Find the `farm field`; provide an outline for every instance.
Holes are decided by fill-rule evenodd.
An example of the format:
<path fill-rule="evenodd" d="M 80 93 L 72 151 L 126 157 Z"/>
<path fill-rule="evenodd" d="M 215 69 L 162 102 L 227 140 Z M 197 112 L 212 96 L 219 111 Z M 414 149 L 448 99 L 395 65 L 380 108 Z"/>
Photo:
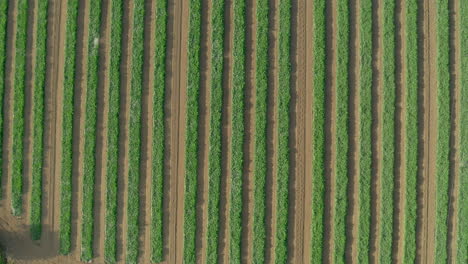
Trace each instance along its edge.
<path fill-rule="evenodd" d="M 432 2 L 411 0 L 75 0 L 0 0 L 0 237 L 0 263 L 94 263 L 105 264 L 194 263 L 454 263 L 468 263 L 468 204 L 466 199 L 468 171 L 468 58 L 468 7 L 460 0 L 436 0 Z"/>

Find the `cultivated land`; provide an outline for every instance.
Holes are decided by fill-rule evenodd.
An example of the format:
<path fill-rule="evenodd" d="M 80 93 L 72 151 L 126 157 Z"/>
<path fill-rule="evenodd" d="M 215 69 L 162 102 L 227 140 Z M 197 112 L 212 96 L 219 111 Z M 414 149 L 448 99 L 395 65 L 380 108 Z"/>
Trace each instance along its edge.
<path fill-rule="evenodd" d="M 468 71 L 468 7 L 460 0 L 438 0 L 431 2 L 415 0 L 189 0 L 18 0 L 0 0 L 0 144 L 2 169 L 0 175 L 0 251 L 13 263 L 251 263 L 467 263 L 468 206 L 466 200 L 468 170 L 467 129 Z"/>

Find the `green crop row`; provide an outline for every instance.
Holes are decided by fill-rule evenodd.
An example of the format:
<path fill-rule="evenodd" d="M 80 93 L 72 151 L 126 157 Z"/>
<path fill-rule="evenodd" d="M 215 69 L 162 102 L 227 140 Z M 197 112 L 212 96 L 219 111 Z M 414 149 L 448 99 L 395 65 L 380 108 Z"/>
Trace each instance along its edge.
<path fill-rule="evenodd" d="M 37 16 L 38 25 L 36 33 L 36 61 L 34 91 L 34 127 L 33 136 L 34 134 L 33 145 L 32 177 L 31 200 L 31 234 L 33 239 L 36 240 L 40 238 L 41 234 L 41 218 L 42 182 L 43 154 L 44 113 L 44 99 L 46 72 L 47 36 L 47 18 L 48 0 L 38 1 Z"/>
<path fill-rule="evenodd" d="M 449 7 L 448 0 L 437 0 L 437 64 L 438 96 L 438 128 L 436 158 L 436 215 L 436 242 L 435 263 L 445 263 L 447 260 L 447 224 L 448 216 L 449 196 L 450 160 L 450 138 L 451 128 L 450 85 L 450 65 L 449 14 Z"/>
<path fill-rule="evenodd" d="M 360 142 L 359 171 L 359 231 L 357 240 L 358 246 L 358 263 L 368 263 L 369 259 L 368 254 L 369 248 L 371 221 L 371 189 L 372 167 L 372 95 L 373 73 L 372 61 L 373 47 L 372 35 L 373 28 L 372 24 L 373 22 L 372 11 L 373 7 L 372 0 L 361 0 L 360 7 L 360 66 L 360 85 L 359 89 L 360 103 Z"/>
<path fill-rule="evenodd" d="M 349 59 L 349 4 L 347 0 L 338 0 L 337 35 L 337 67 L 336 72 L 339 73 L 337 77 L 336 98 L 336 177 L 336 197 L 334 197 L 335 207 L 335 216 L 334 223 L 335 233 L 334 237 L 335 251 L 335 263 L 343 263 L 345 260 L 345 253 L 346 235 L 347 201 L 348 169 L 348 131 L 349 115 L 348 117 L 349 93 L 348 75 Z"/>
<path fill-rule="evenodd" d="M 242 253 L 241 249 L 242 239 L 242 218 L 243 204 L 242 200 L 243 192 L 242 188 L 243 184 L 243 176 L 244 158 L 243 154 L 244 138 L 244 114 L 245 86 L 246 77 L 245 72 L 246 54 L 246 35 L 245 31 L 246 23 L 246 5 L 244 0 L 237 0 L 233 2 L 234 7 L 233 16 L 234 16 L 233 35 L 233 66 L 232 97 L 232 135 L 231 184 L 230 232 L 230 263 L 241 263 L 241 259 Z"/>
<path fill-rule="evenodd" d="M 60 205 L 61 209 L 60 218 L 60 254 L 69 254 L 71 247 L 71 216 L 72 194 L 72 177 L 73 155 L 73 121 L 74 117 L 73 110 L 73 106 L 76 57 L 77 20 L 78 16 L 79 0 L 68 0 L 67 6 L 65 53 L 66 61 L 64 71 L 63 102 L 63 120 L 62 143 L 62 163 L 61 186 L 61 200 Z"/>
<path fill-rule="evenodd" d="M 382 202 L 381 211 L 379 217 L 381 220 L 381 230 L 379 235 L 380 247 L 380 262 L 384 264 L 390 264 L 392 261 L 392 242 L 393 224 L 393 202 L 395 151 L 395 110 L 396 94 L 395 71 L 395 41 L 396 37 L 395 32 L 395 0 L 385 0 L 383 3 L 383 40 L 383 78 L 383 92 L 382 145 L 382 151 L 383 159 L 382 164 L 381 187 Z"/>
<path fill-rule="evenodd" d="M 208 219 L 207 236 L 207 263 L 213 263 L 217 262 L 218 256 L 219 211 L 220 197 L 221 167 L 222 163 L 221 158 L 222 147 L 221 145 L 223 98 L 223 69 L 224 33 L 224 0 L 213 0 L 211 17 L 212 21 L 212 44 L 211 48 L 212 52 L 211 65 L 211 107 L 210 128 L 209 169 Z"/>
<path fill-rule="evenodd" d="M 15 70 L 14 89 L 13 129 L 13 139 L 12 164 L 12 214 L 16 216 L 21 215 L 23 210 L 22 205 L 23 179 L 23 146 L 24 124 L 25 85 L 26 69 L 26 59 L 28 16 L 28 10 L 29 8 L 27 0 L 21 0 L 17 2 L 17 21 L 16 44 Z"/>
<path fill-rule="evenodd" d="M 313 47 L 313 77 L 313 142 L 312 147 L 313 151 L 312 166 L 312 210 L 311 241 L 311 259 L 310 263 L 322 263 L 323 259 L 324 219 L 325 191 L 325 124 L 326 116 L 325 111 L 326 107 L 325 102 L 325 94 L 327 81 L 326 76 L 326 68 L 327 56 L 326 52 L 327 40 L 326 8 L 327 4 L 327 0 L 316 0 L 314 3 L 313 18 L 314 18 L 313 25 L 314 38 Z"/>
<path fill-rule="evenodd" d="M 288 220 L 289 194 L 290 160 L 289 135 L 291 87 L 290 88 L 291 78 L 291 64 L 290 55 L 291 33 L 291 0 L 281 0 L 279 3 L 279 61 L 279 75 L 278 98 L 278 156 L 277 187 L 277 206 L 276 210 L 277 216 L 276 242 L 275 251 L 275 263 L 286 263 L 288 258 L 288 230 L 290 232 Z"/>
<path fill-rule="evenodd" d="M 263 263 L 265 255 L 266 221 L 265 217 L 266 199 L 265 191 L 267 168 L 267 113 L 268 91 L 268 74 L 269 62 L 268 51 L 269 45 L 268 41 L 269 27 L 269 0 L 257 0 L 256 14 L 257 20 L 256 45 L 256 92 L 255 115 L 255 150 L 254 189 L 254 206 L 253 247 L 253 263 Z"/>
<path fill-rule="evenodd" d="M 165 101 L 166 56 L 167 34 L 167 23 L 168 19 L 167 10 L 167 0 L 158 0 L 156 3 L 156 15 L 155 66 L 155 74 L 153 112 L 153 165 L 152 169 L 153 177 L 152 184 L 153 188 L 152 201 L 152 223 L 151 234 L 152 262 L 156 263 L 163 261 L 163 218 L 164 166 L 165 140 L 166 136 L 165 131 L 165 113 L 164 109 Z"/>
<path fill-rule="evenodd" d="M 1 110 L 0 119 L 0 149 L 3 149 L 3 105 L 5 86 L 5 76 L 6 44 L 7 28 L 8 22 L 7 24 L 8 12 L 8 1 L 1 1 L 0 4 L 0 112 Z M 2 158 L 0 154 L 0 164 L 3 164 Z M 1 183 L 2 173 L 0 170 L 0 181 Z M 0 198 L 2 197 L 1 188 L 0 189 Z"/>
<path fill-rule="evenodd" d="M 459 1 L 459 7 L 460 12 L 458 12 L 460 20 L 460 44 L 461 56 L 458 58 L 461 59 L 460 77 L 461 91 L 460 103 L 461 107 L 460 118 L 460 136 L 459 140 L 460 156 L 459 183 L 458 204 L 458 217 L 457 236 L 457 263 L 464 263 L 468 262 L 468 232 L 464 232 L 461 230 L 468 230 L 468 195 L 465 194 L 468 193 L 468 143 L 468 120 L 468 92 L 468 57 L 462 52 L 468 50 L 468 6 L 461 1 Z"/>
<path fill-rule="evenodd" d="M 93 257 L 93 245 L 94 215 L 93 211 L 94 205 L 94 190 L 96 166 L 96 136 L 97 114 L 97 101 L 98 83 L 99 61 L 99 46 L 101 15 L 101 1 L 94 1 L 90 3 L 89 21 L 88 50 L 88 59 L 86 99 L 85 126 L 85 133 L 83 182 L 82 225 L 81 261 L 90 261 Z"/>
<path fill-rule="evenodd" d="M 139 233 L 139 196 L 140 190 L 139 181 L 140 175 L 141 125 L 141 120 L 143 80 L 144 46 L 144 32 L 145 0 L 134 1 L 133 34 L 132 69 L 132 74 L 130 96 L 130 110 L 129 133 L 129 150 L 128 199 L 128 211 L 127 248 L 126 263 L 138 263 Z"/>
<path fill-rule="evenodd" d="M 415 262 L 416 248 L 417 206 L 417 189 L 418 167 L 418 149 L 419 145 L 418 138 L 418 88 L 419 90 L 418 76 L 419 72 L 418 67 L 418 15 L 419 11 L 418 5 L 418 0 L 410 0 L 406 2 L 406 43 L 407 51 L 406 62 L 407 66 L 406 79 L 406 135 L 406 145 L 405 149 L 406 155 L 406 195 L 405 218 L 404 258 L 403 263 L 411 263 Z"/>
<path fill-rule="evenodd" d="M 117 251 L 116 247 L 117 241 L 116 237 L 117 233 L 118 183 L 118 172 L 119 164 L 118 159 L 120 151 L 119 146 L 119 120 L 120 98 L 120 92 L 121 82 L 120 75 L 122 36 L 122 19 L 124 6 L 122 0 L 115 0 L 111 2 L 111 32 L 110 51 L 109 82 L 109 96 L 108 100 L 109 104 L 108 117 L 108 131 L 107 140 L 108 144 L 107 155 L 107 175 L 106 179 L 107 183 L 105 229 L 105 243 L 104 256 L 107 263 L 116 263 L 117 259 Z"/>
<path fill-rule="evenodd" d="M 186 168 L 185 180 L 184 229 L 184 263 L 195 263 L 196 259 L 196 224 L 197 218 L 196 213 L 198 162 L 198 137 L 199 107 L 200 81 L 200 52 L 201 30 L 201 0 L 190 0 L 190 7 L 188 53 L 188 63 L 187 92 L 186 136 L 185 140 L 186 148 L 185 166 Z"/>

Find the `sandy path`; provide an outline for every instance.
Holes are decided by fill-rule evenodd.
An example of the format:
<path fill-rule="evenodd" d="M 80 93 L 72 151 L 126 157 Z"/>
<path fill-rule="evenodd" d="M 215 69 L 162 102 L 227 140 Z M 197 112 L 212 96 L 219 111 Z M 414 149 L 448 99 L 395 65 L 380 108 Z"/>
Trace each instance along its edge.
<path fill-rule="evenodd" d="M 396 63 L 395 67 L 396 73 L 395 79 L 396 83 L 395 134 L 395 139 L 397 143 L 395 146 L 395 154 L 396 152 L 395 162 L 394 207 L 394 223 L 393 227 L 394 231 L 392 245 L 393 249 L 392 256 L 392 260 L 397 263 L 402 263 L 404 252 L 404 244 L 406 189 L 406 157 L 405 153 L 406 139 L 406 96 L 405 91 L 407 90 L 406 85 L 406 40 L 404 31 L 404 27 L 406 20 L 406 14 L 403 0 L 398 0 L 395 5 L 396 23 L 395 27 L 396 41 L 395 45 L 396 55 Z"/>
<path fill-rule="evenodd" d="M 451 52 L 450 56 L 451 64 L 451 85 L 453 90 L 451 92 L 451 100 L 452 122 L 451 120 L 452 132 L 450 141 L 451 149 L 450 159 L 451 165 L 450 172 L 451 178 L 449 182 L 449 201 L 448 224 L 448 232 L 447 249 L 448 263 L 455 263 L 457 252 L 457 224 L 459 203 L 458 202 L 458 191 L 460 188 L 460 169 L 459 171 L 460 153 L 459 149 L 460 143 L 460 111 L 461 107 L 460 102 L 461 85 L 460 66 L 461 51 L 460 44 L 460 12 L 458 12 L 460 5 L 460 0 L 452 0 L 454 1 L 449 1 L 450 15 L 450 38 L 451 42 L 450 44 Z"/>
<path fill-rule="evenodd" d="M 326 153 L 325 155 L 326 165 L 325 172 L 326 170 L 325 210 L 324 247 L 323 258 L 325 263 L 334 263 L 334 230 L 335 202 L 336 170 L 334 164 L 336 164 L 336 123 L 334 122 L 336 114 L 336 91 L 337 45 L 336 35 L 337 29 L 337 0 L 333 0 L 327 3 L 326 9 L 327 25 L 326 29 L 327 35 L 327 48 L 326 52 L 327 59 L 326 66 L 327 70 L 326 83 L 326 121 L 325 127 L 326 133 L 325 140 Z"/>
<path fill-rule="evenodd" d="M 269 25 L 268 34 L 269 48 L 268 52 L 269 60 L 268 100 L 267 113 L 267 171 L 265 191 L 266 195 L 266 211 L 265 209 L 266 225 L 265 254 L 265 263 L 275 263 L 276 228 L 276 224 L 277 220 L 276 213 L 277 197 L 276 199 L 277 185 L 278 137 L 278 81 L 278 71 L 278 57 L 279 13 L 279 0 L 269 0 Z"/>
<path fill-rule="evenodd" d="M 120 194 L 118 198 L 117 222 L 119 227 L 117 231 L 117 259 L 122 262 L 126 259 L 127 239 L 127 228 L 128 191 L 128 160 L 129 138 L 129 123 L 130 101 L 131 70 L 132 64 L 131 60 L 132 48 L 133 9 L 133 5 L 131 1 L 125 1 L 124 5 L 123 20 L 123 28 L 122 35 L 124 40 L 122 43 L 121 80 L 120 102 L 119 129 L 119 156 L 118 189 Z"/>
<path fill-rule="evenodd" d="M 142 141 L 141 142 L 141 165 L 140 170 L 141 174 L 140 178 L 140 216 L 139 223 L 140 227 L 139 240 L 140 247 L 139 260 L 140 263 L 151 263 L 151 240 L 152 192 L 152 150 L 153 124 L 154 73 L 155 31 L 155 5 L 154 1 L 145 1 L 146 8 L 145 17 L 144 40 L 145 51 L 144 56 L 145 59 L 143 69 L 142 115 L 141 132 Z"/>
<path fill-rule="evenodd" d="M 255 106 L 256 96 L 255 89 L 256 49 L 255 45 L 256 29 L 256 0 L 247 0 L 246 3 L 246 64 L 245 70 L 246 74 L 245 111 L 245 128 L 244 151 L 245 158 L 244 162 L 243 181 L 243 201 L 242 222 L 243 230 L 241 246 L 242 263 L 251 263 L 253 251 L 252 237 L 253 233 L 253 207 L 254 201 L 253 192 L 254 184 L 253 177 L 255 154 L 254 156 L 255 116 Z"/>
<path fill-rule="evenodd" d="M 110 35 L 111 1 L 107 0 L 103 0 L 101 4 L 102 5 L 101 16 L 101 23 L 99 45 L 99 68 L 97 100 L 96 157 L 96 171 L 94 199 L 94 222 L 93 245 L 94 261 L 100 263 L 104 263 L 105 226 L 107 183 L 106 184 L 107 166 L 107 151 L 108 111 L 109 77 L 110 53 Z"/>
<path fill-rule="evenodd" d="M 218 263 L 229 263 L 230 247 L 230 219 L 231 185 L 232 172 L 231 168 L 232 152 L 231 140 L 232 132 L 232 72 L 233 68 L 232 64 L 233 60 L 232 56 L 233 38 L 233 25 L 232 21 L 233 15 L 233 0 L 225 0 L 224 27 L 225 25 L 224 41 L 223 82 L 223 102 L 222 125 L 222 155 L 222 166 L 220 192 L 220 204 L 219 227 L 220 229 L 218 251 Z"/>
<path fill-rule="evenodd" d="M 372 64 L 373 69 L 372 98 L 373 101 L 372 106 L 372 165 L 371 192 L 371 224 L 369 246 L 370 246 L 369 259 L 371 263 L 380 263 L 380 237 L 382 221 L 386 221 L 382 217 L 381 211 L 382 203 L 382 197 L 381 190 L 383 171 L 382 173 L 383 151 L 383 141 L 382 137 L 383 123 L 383 73 L 384 69 L 383 64 L 383 3 L 374 0 L 373 5 L 372 38 L 373 44 L 372 51 L 373 55 Z"/>
<path fill-rule="evenodd" d="M 361 173 L 360 169 L 361 151 L 361 109 L 360 102 L 361 89 L 360 85 L 361 67 L 361 51 L 360 46 L 361 34 L 361 19 L 360 15 L 361 5 L 361 0 L 354 0 L 350 2 L 350 30 L 349 89 L 349 112 L 350 116 L 349 129 L 349 143 L 348 174 L 349 180 L 347 188 L 348 209 L 347 213 L 346 222 L 347 229 L 346 234 L 346 246 L 345 250 L 346 258 L 351 263 L 358 263 L 358 245 L 360 241 L 359 230 L 360 220 L 359 222 L 360 212 L 360 181 Z"/>
<path fill-rule="evenodd" d="M 210 86 L 211 75 L 210 74 L 212 37 L 211 20 L 211 1 L 202 1 L 201 42 L 200 52 L 201 56 L 200 65 L 200 85 L 199 114 L 200 118 L 199 125 L 199 149 L 198 176 L 197 180 L 198 184 L 197 193 L 197 234 L 198 238 L 196 244 L 197 263 L 201 264 L 206 262 L 207 252 L 207 239 L 208 207 L 209 174 L 208 170 L 209 162 L 208 158 L 209 150 L 210 124 L 211 109 L 210 106 L 211 99 Z"/>
<path fill-rule="evenodd" d="M 435 204 L 436 192 L 436 157 L 437 133 L 437 89 L 436 54 L 437 50 L 436 41 L 436 23 L 434 18 L 436 15 L 436 6 L 424 2 L 424 19 L 422 20 L 424 39 L 424 53 L 423 57 L 424 77 L 424 105 L 422 106 L 424 110 L 424 129 L 425 135 L 423 136 L 424 148 L 424 164 L 419 184 L 421 189 L 420 199 L 422 208 L 419 221 L 420 225 L 418 232 L 417 255 L 417 261 L 421 263 L 434 263 L 435 243 L 435 226 L 436 208 Z"/>

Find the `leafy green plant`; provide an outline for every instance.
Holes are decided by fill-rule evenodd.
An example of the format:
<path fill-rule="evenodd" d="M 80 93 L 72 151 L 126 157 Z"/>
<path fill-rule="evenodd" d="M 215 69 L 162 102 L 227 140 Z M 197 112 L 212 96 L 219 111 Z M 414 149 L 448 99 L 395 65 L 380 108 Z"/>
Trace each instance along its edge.
<path fill-rule="evenodd" d="M 6 38 L 7 34 L 8 2 L 10 1 L 1 1 L 0 4 L 0 63 L 0 108 L 2 112 L 0 115 L 0 149 L 3 149 L 3 105 L 5 86 L 5 74 L 6 52 Z M 2 155 L 0 155 L 0 164 L 3 164 Z M 2 173 L 0 170 L 0 181 L 1 183 Z M 2 197 L 1 188 L 0 189 L 0 198 Z"/>
<path fill-rule="evenodd" d="M 34 94 L 34 106 L 33 143 L 32 179 L 31 198 L 31 213 L 30 217 L 31 221 L 31 234 L 33 239 L 36 240 L 41 237 L 41 218 L 42 182 L 43 154 L 44 114 L 44 99 L 46 72 L 47 36 L 47 18 L 48 0 L 38 1 L 37 15 L 38 26 L 36 30 L 36 64 L 35 71 Z"/>
<path fill-rule="evenodd" d="M 60 254 L 69 254 L 71 246 L 71 216 L 72 194 L 73 138 L 73 121 L 74 117 L 73 108 L 73 102 L 75 83 L 76 55 L 77 21 L 79 4 L 79 0 L 68 0 L 67 5 L 66 31 L 65 48 L 65 54 L 67 61 L 64 66 L 63 107 L 62 150 L 61 193 L 60 212 Z"/>

